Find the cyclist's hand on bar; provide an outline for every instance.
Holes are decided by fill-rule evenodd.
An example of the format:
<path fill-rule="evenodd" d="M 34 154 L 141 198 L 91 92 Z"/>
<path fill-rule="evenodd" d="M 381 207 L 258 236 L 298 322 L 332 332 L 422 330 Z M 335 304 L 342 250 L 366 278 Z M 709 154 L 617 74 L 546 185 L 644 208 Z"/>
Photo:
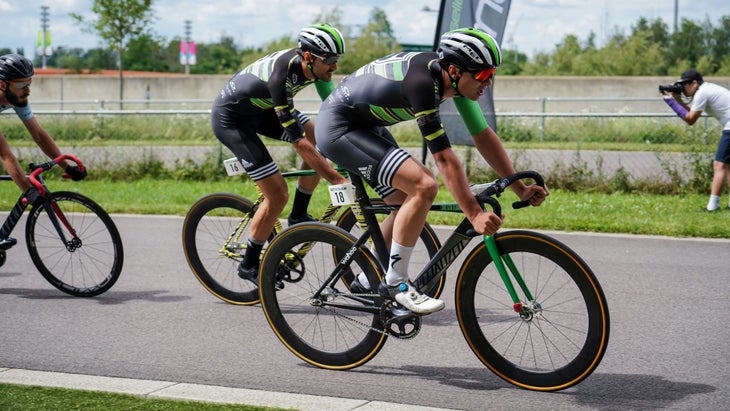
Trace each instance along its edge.
<path fill-rule="evenodd" d="M 522 201 L 529 200 L 531 206 L 539 206 L 545 199 L 549 194 L 549 190 L 545 187 L 541 187 L 535 184 L 525 186 L 521 193 L 517 193 Z"/>
<path fill-rule="evenodd" d="M 79 181 L 83 179 L 87 176 L 87 173 L 85 169 L 81 169 L 77 166 L 69 166 L 65 169 L 65 173 L 74 181 Z"/>
<path fill-rule="evenodd" d="M 475 231 L 483 235 L 493 235 L 498 231 L 502 224 L 503 220 L 498 216 L 494 213 L 490 211 L 486 211 L 479 214 L 470 221 Z"/>

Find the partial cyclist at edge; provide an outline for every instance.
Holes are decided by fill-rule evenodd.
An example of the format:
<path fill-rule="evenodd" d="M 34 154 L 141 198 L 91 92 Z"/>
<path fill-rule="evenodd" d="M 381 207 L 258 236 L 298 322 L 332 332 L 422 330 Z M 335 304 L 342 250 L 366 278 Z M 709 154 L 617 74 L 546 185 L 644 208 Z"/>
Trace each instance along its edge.
<path fill-rule="evenodd" d="M 298 47 L 272 53 L 254 62 L 231 77 L 215 99 L 211 114 L 212 129 L 218 140 L 232 151 L 248 175 L 262 192 L 264 199 L 251 221 L 251 233 L 238 273 L 241 278 L 257 283 L 260 254 L 266 241 L 289 198 L 286 182 L 259 135 L 291 143 L 303 161 L 301 169 L 314 169 L 317 173 L 299 178 L 291 212 L 288 218 L 289 225 L 314 220 L 307 212 L 308 204 L 321 176 L 332 184 L 342 184 L 348 182 L 315 148 L 313 122 L 293 106 L 293 97 L 307 86 L 314 84 L 321 99 L 325 99 L 334 88 L 332 77 L 339 59 L 345 52 L 344 38 L 338 29 L 323 23 L 308 26 L 302 29 L 298 38 Z"/>
<path fill-rule="evenodd" d="M 496 233 L 502 224 L 503 217 L 482 209 L 471 192 L 465 171 L 450 145 L 449 139 L 440 120 L 439 105 L 448 98 L 452 98 L 472 137 L 476 148 L 489 165 L 503 178 L 516 172 L 497 134 L 489 127 L 477 101 L 492 84 L 495 72 L 503 60 L 498 43 L 488 34 L 475 28 L 463 28 L 448 32 L 441 36 L 437 52 L 402 52 L 386 56 L 371 62 L 345 78 L 321 106 L 316 125 L 317 148 L 328 158 L 349 172 L 361 175 L 388 204 L 403 204 L 392 220 L 392 235 L 389 261 L 385 277 L 380 285 L 369 284 L 365 275 L 359 275 L 351 285 L 351 291 L 364 294 L 376 286 L 380 295 L 395 301 L 416 314 L 428 314 L 445 308 L 443 301 L 429 297 L 415 288 L 408 278 L 408 268 L 412 251 L 438 190 L 438 184 L 433 172 L 401 148 L 386 127 L 404 121 L 415 119 L 428 148 L 432 154 L 441 177 L 455 200 L 478 233 L 488 235 Z M 538 207 L 549 193 L 546 189 L 518 182 L 511 186 L 521 200 L 529 200 L 531 205 Z"/>
<path fill-rule="evenodd" d="M 18 54 L 7 54 L 0 57 L 0 112 L 13 108 L 20 119 L 39 148 L 49 157 L 53 159 L 62 154 L 54 140 L 46 130 L 42 127 L 32 111 L 29 102 L 30 88 L 35 71 L 32 62 L 27 58 Z M 27 204 L 41 204 L 45 200 L 36 188 L 32 186 L 17 158 L 12 151 L 4 135 L 0 130 L 0 157 L 6 170 L 23 194 Z M 76 182 L 86 177 L 87 172 L 74 165 L 70 165 L 63 160 L 58 165 L 64 169 L 66 174 Z M 16 244 L 17 240 L 0 232 L 0 250 L 7 250 Z"/>

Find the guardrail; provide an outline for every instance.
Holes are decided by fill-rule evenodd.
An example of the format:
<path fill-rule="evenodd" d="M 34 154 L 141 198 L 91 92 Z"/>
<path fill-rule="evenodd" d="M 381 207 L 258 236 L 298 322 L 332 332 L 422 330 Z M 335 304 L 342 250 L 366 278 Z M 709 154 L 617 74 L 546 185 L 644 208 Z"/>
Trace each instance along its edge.
<path fill-rule="evenodd" d="M 135 100 L 98 100 L 54 100 L 34 101 L 32 105 L 36 114 L 53 115 L 95 115 L 100 116 L 117 115 L 210 115 L 211 99 L 182 99 L 160 100 L 143 99 Z M 495 107 L 500 107 L 500 103 L 535 104 L 539 106 L 539 111 L 497 111 L 497 117 L 514 118 L 540 118 L 541 141 L 545 138 L 546 120 L 552 118 L 673 118 L 675 114 L 667 110 L 660 112 L 592 111 L 585 108 L 581 110 L 547 111 L 550 103 L 565 103 L 585 105 L 588 101 L 603 105 L 611 105 L 618 110 L 625 110 L 627 105 L 617 106 L 617 103 L 646 104 L 662 104 L 660 99 L 643 97 L 535 97 L 513 98 L 494 98 Z M 319 107 L 321 100 L 314 98 L 296 98 L 296 104 Z M 199 106 L 202 108 L 186 108 L 164 109 L 160 108 L 168 105 L 189 106 Z M 703 128 L 706 137 L 709 126 L 707 114 L 703 113 Z M 317 112 L 316 108 L 311 110 L 301 109 L 303 115 L 316 116 Z M 53 106 L 57 109 L 35 109 L 44 106 Z M 457 113 L 442 113 L 441 116 L 457 116 Z M 80 109 L 69 109 L 68 106 L 85 107 Z M 7 110 L 1 114 L 9 114 Z"/>

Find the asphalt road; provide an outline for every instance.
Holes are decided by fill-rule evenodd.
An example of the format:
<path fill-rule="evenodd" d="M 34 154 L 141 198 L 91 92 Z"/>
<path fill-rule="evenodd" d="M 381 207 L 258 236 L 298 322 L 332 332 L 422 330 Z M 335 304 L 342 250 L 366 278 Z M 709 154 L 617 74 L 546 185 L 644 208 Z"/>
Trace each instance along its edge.
<path fill-rule="evenodd" d="M 452 283 L 443 294 L 448 308 L 425 318 L 423 330 L 413 341 L 389 340 L 377 357 L 365 365 L 351 371 L 328 371 L 306 365 L 287 350 L 274 336 L 259 306 L 247 307 L 228 305 L 208 293 L 195 279 L 184 260 L 181 244 L 181 217 L 113 216 L 125 242 L 125 264 L 121 279 L 109 292 L 89 300 L 67 296 L 49 285 L 35 270 L 25 250 L 22 224 L 15 229 L 19 244 L 9 252 L 6 264 L 0 270 L 0 367 L 168 381 L 393 402 L 433 407 L 469 410 L 498 409 L 711 410 L 730 409 L 730 391 L 724 386 L 730 375 L 727 319 L 730 315 L 727 299 L 730 294 L 730 240 L 675 239 L 654 237 L 551 233 L 577 251 L 598 275 L 607 297 L 611 315 L 611 335 L 608 350 L 597 371 L 581 384 L 559 393 L 544 393 L 522 390 L 502 381 L 479 363 L 464 341 L 455 318 Z"/>

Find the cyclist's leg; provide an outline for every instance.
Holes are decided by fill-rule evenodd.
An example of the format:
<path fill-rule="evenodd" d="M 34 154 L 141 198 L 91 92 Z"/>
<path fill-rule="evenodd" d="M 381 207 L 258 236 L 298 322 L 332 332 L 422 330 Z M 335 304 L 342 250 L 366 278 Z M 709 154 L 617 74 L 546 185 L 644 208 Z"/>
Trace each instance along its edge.
<path fill-rule="evenodd" d="M 402 205 L 393 222 L 393 242 L 411 248 L 417 240 L 420 233 L 420 228 L 425 223 L 429 208 L 435 199 L 438 189 L 438 185 L 433 174 L 421 164 L 413 158 L 407 158 L 395 171 L 389 184 L 405 194 Z"/>
<path fill-rule="evenodd" d="M 235 120 L 217 121 L 220 117 L 214 113 L 212 123 L 214 133 L 221 142 L 232 151 L 242 164 L 249 177 L 253 180 L 263 194 L 264 198 L 252 219 L 250 225 L 251 229 L 249 243 L 241 265 L 243 271 L 239 273 L 246 279 L 254 280 L 257 276 L 257 269 L 261 251 L 279 216 L 288 201 L 288 192 L 286 184 L 275 162 L 259 137 L 258 132 L 270 136 L 276 130 L 283 132 L 274 113 L 267 112 L 259 116 L 251 116 Z"/>
<path fill-rule="evenodd" d="M 393 241 L 391 245 L 390 262 L 394 262 L 396 267 L 391 263 L 388 268 L 388 276 L 397 280 L 383 286 L 383 294 L 399 302 L 412 311 L 420 313 L 433 312 L 443 308 L 443 302 L 424 296 L 408 283 L 407 265 L 410 255 L 423 227 L 429 207 L 435 198 L 438 188 L 435 178 L 423 165 L 412 159 L 408 153 L 398 147 L 391 134 L 383 127 L 349 130 L 338 135 L 342 128 L 330 127 L 329 131 L 335 134 L 325 139 L 318 140 L 318 147 L 324 155 L 350 172 L 360 175 L 386 197 L 396 189 L 402 191 L 406 196 L 403 207 L 393 221 Z M 338 121 L 330 121 L 336 125 Z"/>
<path fill-rule="evenodd" d="M 300 176 L 297 181 L 297 185 L 291 210 L 288 220 L 289 225 L 300 222 L 307 221 L 314 221 L 315 219 L 308 215 L 307 211 L 311 198 L 312 194 L 316 188 L 320 180 L 320 175 L 315 173 L 307 176 Z M 298 118 L 303 126 L 306 138 L 312 146 L 315 144 L 314 131 L 314 124 L 310 119 L 305 116 L 300 114 Z M 306 161 L 302 161 L 300 168 L 302 170 L 310 170 L 312 167 Z"/>

